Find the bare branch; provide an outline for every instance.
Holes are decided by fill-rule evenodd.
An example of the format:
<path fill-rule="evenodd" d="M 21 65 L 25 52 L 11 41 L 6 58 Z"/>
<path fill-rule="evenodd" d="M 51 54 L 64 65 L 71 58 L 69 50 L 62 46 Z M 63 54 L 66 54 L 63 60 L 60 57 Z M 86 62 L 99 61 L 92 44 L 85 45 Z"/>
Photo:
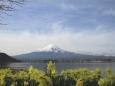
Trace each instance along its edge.
<path fill-rule="evenodd" d="M 22 6 L 24 4 L 25 0 L 0 0 L 0 19 L 5 17 L 1 16 L 4 15 L 4 14 L 8 16 L 12 16 L 7 13 L 9 11 L 14 11 L 15 9 L 16 4 L 18 6 Z M 5 24 L 4 24 L 0 23 L 0 25 L 7 25 Z"/>
<path fill-rule="evenodd" d="M 8 16 L 12 16 L 10 15 L 9 14 L 5 12 L 0 12 L 3 14 L 7 15 Z"/>

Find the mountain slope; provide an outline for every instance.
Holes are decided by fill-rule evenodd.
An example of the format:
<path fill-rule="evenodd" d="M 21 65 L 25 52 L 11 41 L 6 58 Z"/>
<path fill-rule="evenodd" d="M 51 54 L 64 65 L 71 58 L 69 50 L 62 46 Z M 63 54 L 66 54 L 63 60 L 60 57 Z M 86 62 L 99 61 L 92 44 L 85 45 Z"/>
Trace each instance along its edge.
<path fill-rule="evenodd" d="M 82 59 L 80 60 L 85 59 L 91 60 L 95 60 L 99 59 L 97 60 L 104 59 L 114 59 L 114 57 L 110 56 L 101 56 L 91 55 L 79 54 L 71 52 L 65 51 L 56 46 L 51 44 L 52 45 L 49 45 L 45 47 L 40 51 L 36 52 L 33 52 L 25 54 L 14 56 L 14 58 L 21 60 L 71 60 Z"/>
<path fill-rule="evenodd" d="M 91 55 L 77 54 L 70 52 L 66 52 L 62 53 L 58 52 L 58 53 L 50 51 L 51 52 L 47 51 L 49 52 L 34 52 L 26 54 L 19 55 L 15 56 L 14 57 L 20 60 L 50 60 L 48 59 L 55 60 L 65 60 L 63 59 L 68 60 L 81 59 L 82 60 L 83 59 L 87 59 L 91 60 L 95 59 L 93 60 L 100 59 L 114 59 L 114 57 L 112 56 L 99 56 Z"/>
<path fill-rule="evenodd" d="M 17 62 L 19 61 L 11 57 L 4 53 L 0 53 L 0 63 L 6 63 L 13 62 Z"/>

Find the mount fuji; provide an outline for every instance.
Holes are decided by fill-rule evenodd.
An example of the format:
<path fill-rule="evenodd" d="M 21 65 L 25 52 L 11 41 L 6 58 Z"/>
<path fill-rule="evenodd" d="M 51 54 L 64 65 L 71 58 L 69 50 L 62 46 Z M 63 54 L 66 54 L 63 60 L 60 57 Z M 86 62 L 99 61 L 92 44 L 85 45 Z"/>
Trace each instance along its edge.
<path fill-rule="evenodd" d="M 53 44 L 51 44 L 47 46 L 42 49 L 41 51 L 45 51 L 50 52 L 48 51 L 55 52 L 63 52 L 62 49 L 57 46 Z"/>
<path fill-rule="evenodd" d="M 90 55 L 77 53 L 66 51 L 62 49 L 55 45 L 51 44 L 45 47 L 41 50 L 36 52 L 33 52 L 25 54 L 13 56 L 15 58 L 19 60 L 25 61 L 29 61 L 33 60 L 31 61 L 42 60 L 96 60 L 111 59 L 115 59 L 115 57 L 111 56 L 105 56 L 101 55 L 101 56 L 94 55 Z"/>

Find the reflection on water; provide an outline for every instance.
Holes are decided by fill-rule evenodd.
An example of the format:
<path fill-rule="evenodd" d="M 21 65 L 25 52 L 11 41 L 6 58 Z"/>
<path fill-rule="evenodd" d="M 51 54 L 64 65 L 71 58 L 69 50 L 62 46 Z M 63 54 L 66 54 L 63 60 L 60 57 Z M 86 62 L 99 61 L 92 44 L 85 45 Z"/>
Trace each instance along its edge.
<path fill-rule="evenodd" d="M 112 68 L 115 74 L 115 63 L 55 63 L 56 69 L 59 73 L 63 70 L 70 69 L 86 68 L 88 68 L 90 70 L 95 70 L 97 68 L 101 68 L 103 72 L 107 67 L 108 67 Z M 30 65 L 31 66 L 32 64 L 33 67 L 39 70 L 43 70 L 45 73 L 45 71 L 47 67 L 47 63 L 9 63 L 11 64 L 7 64 L 7 67 L 13 68 L 17 69 L 15 68 L 20 69 L 28 69 Z"/>

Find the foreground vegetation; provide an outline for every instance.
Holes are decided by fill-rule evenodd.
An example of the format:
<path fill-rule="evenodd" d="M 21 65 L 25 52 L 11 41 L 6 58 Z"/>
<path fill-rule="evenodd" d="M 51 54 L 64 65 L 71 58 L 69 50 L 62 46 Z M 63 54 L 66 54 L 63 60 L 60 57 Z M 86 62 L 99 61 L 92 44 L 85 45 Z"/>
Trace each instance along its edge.
<path fill-rule="evenodd" d="M 106 76 L 102 77 L 102 73 L 103 74 L 101 69 L 100 68 L 95 70 L 90 71 L 89 72 L 87 68 L 85 68 L 81 69 L 81 68 L 73 70 L 71 69 L 67 69 L 65 72 L 64 70 L 62 71 L 60 77 L 57 73 L 55 69 L 55 63 L 53 63 L 50 61 L 47 67 L 46 75 L 43 71 L 35 69 L 31 66 L 30 66 L 28 71 L 26 71 L 22 70 L 17 72 L 13 72 L 12 70 L 8 68 L 9 69 L 0 69 L 0 86 L 115 86 L 115 75 L 114 75 L 112 70 L 110 69 L 112 68 L 108 68 L 105 70 Z"/>

